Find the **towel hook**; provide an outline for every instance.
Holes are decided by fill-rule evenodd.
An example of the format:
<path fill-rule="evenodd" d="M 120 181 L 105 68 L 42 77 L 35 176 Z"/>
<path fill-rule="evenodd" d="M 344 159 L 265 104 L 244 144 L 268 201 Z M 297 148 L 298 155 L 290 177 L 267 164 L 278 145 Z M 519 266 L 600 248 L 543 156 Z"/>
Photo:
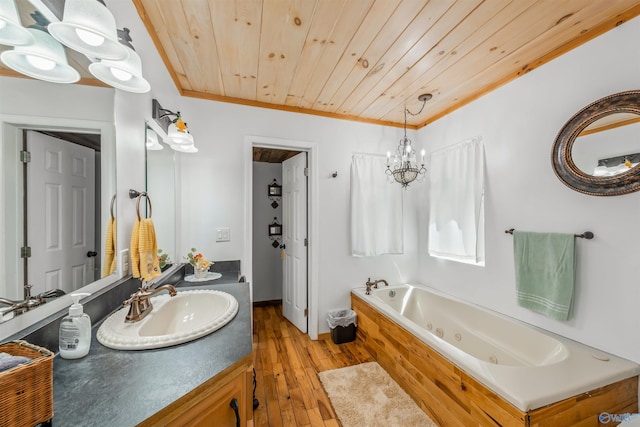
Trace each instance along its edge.
<path fill-rule="evenodd" d="M 145 218 L 151 218 L 152 216 L 152 206 L 150 198 L 147 193 L 140 193 L 137 197 L 136 209 L 137 213 L 138 220 L 142 219 L 141 218 L 140 213 L 139 207 L 140 209 L 140 200 L 144 197 L 148 203 L 149 207 L 149 213 L 147 217 Z"/>

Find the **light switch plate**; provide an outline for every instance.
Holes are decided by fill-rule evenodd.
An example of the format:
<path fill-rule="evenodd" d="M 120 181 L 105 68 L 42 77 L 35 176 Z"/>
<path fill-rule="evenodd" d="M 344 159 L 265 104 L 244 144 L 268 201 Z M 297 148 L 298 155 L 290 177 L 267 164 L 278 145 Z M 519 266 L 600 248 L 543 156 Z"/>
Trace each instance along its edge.
<path fill-rule="evenodd" d="M 226 228 L 217 228 L 216 233 L 216 242 L 226 242 L 230 241 L 230 230 L 227 226 Z"/>
<path fill-rule="evenodd" d="M 130 266 L 129 249 L 125 249 L 120 251 L 119 258 L 119 268 L 120 276 L 121 278 L 129 274 L 130 272 Z"/>

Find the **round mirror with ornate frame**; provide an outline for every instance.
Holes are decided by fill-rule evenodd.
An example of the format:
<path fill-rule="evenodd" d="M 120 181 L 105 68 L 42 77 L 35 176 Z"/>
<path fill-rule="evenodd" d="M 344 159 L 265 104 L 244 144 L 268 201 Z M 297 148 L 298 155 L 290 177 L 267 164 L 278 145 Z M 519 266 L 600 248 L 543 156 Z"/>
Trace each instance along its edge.
<path fill-rule="evenodd" d="M 615 93 L 600 99 L 583 108 L 570 118 L 557 135 L 552 152 L 552 163 L 555 174 L 564 184 L 576 191 L 586 194 L 598 196 L 609 196 L 626 194 L 640 190 L 640 167 L 634 160 L 640 151 L 640 134 L 630 127 L 640 127 L 640 90 Z M 578 138 L 592 137 L 595 132 L 599 133 L 598 147 L 607 155 L 600 154 L 593 161 L 592 170 L 583 165 L 577 166 L 576 149 L 582 144 L 587 147 L 587 143 L 579 142 Z M 620 130 L 626 128 L 626 133 L 635 135 L 632 139 L 637 141 L 637 149 L 631 149 L 626 142 L 617 140 L 621 137 L 616 133 L 610 133 L 612 128 Z M 598 173 L 604 169 L 610 172 Z M 614 161 L 621 164 L 611 165 Z M 607 132 L 600 132 L 606 128 Z"/>

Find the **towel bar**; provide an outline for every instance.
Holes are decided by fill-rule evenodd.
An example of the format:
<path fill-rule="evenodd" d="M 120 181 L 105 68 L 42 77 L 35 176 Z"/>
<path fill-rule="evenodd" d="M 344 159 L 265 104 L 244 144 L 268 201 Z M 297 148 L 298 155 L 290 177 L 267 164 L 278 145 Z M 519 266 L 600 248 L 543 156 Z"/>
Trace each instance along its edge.
<path fill-rule="evenodd" d="M 585 231 L 584 233 L 580 234 L 574 234 L 575 237 L 588 239 L 589 240 L 594 238 L 594 234 L 593 233 L 589 231 Z M 507 234 L 514 234 L 512 233 L 516 230 L 512 228 L 504 231 Z"/>

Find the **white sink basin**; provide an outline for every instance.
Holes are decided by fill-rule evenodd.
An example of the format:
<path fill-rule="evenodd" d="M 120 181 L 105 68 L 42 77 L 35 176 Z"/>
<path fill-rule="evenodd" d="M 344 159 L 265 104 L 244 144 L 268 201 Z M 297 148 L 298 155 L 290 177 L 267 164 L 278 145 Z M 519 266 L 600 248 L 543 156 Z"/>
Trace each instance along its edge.
<path fill-rule="evenodd" d="M 176 296 L 172 297 L 168 294 L 163 294 L 150 298 L 154 309 L 140 321 L 135 323 L 125 323 L 125 317 L 130 307 L 124 307 L 113 314 L 103 322 L 97 333 L 97 340 L 106 347 L 122 350 L 137 350 L 161 348 L 183 343 L 205 336 L 221 328 L 233 319 L 238 311 L 238 304 L 236 298 L 227 293 L 213 290 L 189 290 L 178 292 Z"/>

